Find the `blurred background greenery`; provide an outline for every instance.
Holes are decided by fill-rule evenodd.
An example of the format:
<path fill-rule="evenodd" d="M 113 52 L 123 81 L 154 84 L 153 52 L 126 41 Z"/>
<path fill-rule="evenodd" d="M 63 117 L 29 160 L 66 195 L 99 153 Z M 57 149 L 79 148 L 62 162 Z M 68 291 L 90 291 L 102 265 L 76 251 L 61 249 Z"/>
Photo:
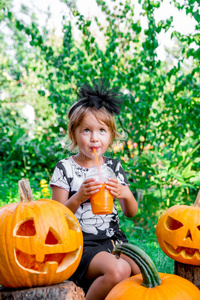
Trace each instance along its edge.
<path fill-rule="evenodd" d="M 123 134 L 123 138 L 115 142 L 107 155 L 121 160 L 130 183 L 130 187 L 139 203 L 139 212 L 133 220 L 126 219 L 119 210 L 122 228 L 128 234 L 130 241 L 135 242 L 153 257 L 160 271 L 173 273 L 173 262 L 161 252 L 156 240 L 155 227 L 160 214 L 169 207 L 175 204 L 183 204 L 192 205 L 196 197 L 200 184 L 200 68 L 200 17 L 199 0 L 170 0 L 177 11 L 183 11 L 196 23 L 194 33 L 183 34 L 173 28 L 173 16 L 156 22 L 155 15 L 163 1 L 140 0 L 136 1 L 109 1 L 95 0 L 106 22 L 101 21 L 98 14 L 87 18 L 77 10 L 76 1 L 63 0 L 67 13 L 63 14 L 62 23 L 62 35 L 58 35 L 46 26 L 41 26 L 34 12 L 26 5 L 22 5 L 20 19 L 13 9 L 12 0 L 3 0 L 0 5 L 1 9 L 0 18 L 0 49 L 1 84 L 0 93 L 0 206 L 19 200 L 17 181 L 22 178 L 29 178 L 32 187 L 35 200 L 41 197 L 52 197 L 48 184 L 54 167 L 57 161 L 69 155 L 67 133 L 67 111 L 76 97 L 77 90 L 86 80 L 90 82 L 95 78 L 104 77 L 112 87 L 118 86 L 124 95 L 122 112 L 116 119 L 119 131 Z M 162 61 L 157 54 L 157 49 L 159 45 L 158 34 L 170 32 L 173 45 L 165 49 L 166 58 Z M 140 19 L 136 17 L 134 2 L 140 5 L 140 13 L 146 20 L 146 28 L 142 27 Z M 79 38 L 74 37 L 78 31 Z M 47 13 L 47 20 L 51 17 Z"/>

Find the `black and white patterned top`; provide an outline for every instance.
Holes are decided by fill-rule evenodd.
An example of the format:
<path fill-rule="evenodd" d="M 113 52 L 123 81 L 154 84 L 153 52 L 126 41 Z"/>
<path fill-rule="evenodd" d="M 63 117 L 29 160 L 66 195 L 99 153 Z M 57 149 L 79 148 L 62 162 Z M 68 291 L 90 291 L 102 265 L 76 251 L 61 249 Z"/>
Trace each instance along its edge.
<path fill-rule="evenodd" d="M 116 207 L 114 202 L 112 214 L 104 215 L 94 215 L 91 208 L 90 199 L 89 199 L 82 203 L 79 207 L 75 214 L 76 217 L 81 227 L 85 241 L 94 240 L 100 240 L 110 238 L 114 240 L 120 239 L 122 236 L 125 237 L 124 232 L 123 234 L 119 228 L 119 219 Z M 75 162 L 72 156 L 67 159 L 63 159 L 56 164 L 50 183 L 50 187 L 55 185 L 68 191 L 69 193 L 69 198 L 78 191 L 82 183 L 85 180 L 87 172 L 90 169 L 82 167 Z M 120 162 L 114 159 L 104 157 L 104 164 L 109 167 L 113 170 L 118 181 L 123 185 L 129 185 L 125 173 L 122 167 Z"/>

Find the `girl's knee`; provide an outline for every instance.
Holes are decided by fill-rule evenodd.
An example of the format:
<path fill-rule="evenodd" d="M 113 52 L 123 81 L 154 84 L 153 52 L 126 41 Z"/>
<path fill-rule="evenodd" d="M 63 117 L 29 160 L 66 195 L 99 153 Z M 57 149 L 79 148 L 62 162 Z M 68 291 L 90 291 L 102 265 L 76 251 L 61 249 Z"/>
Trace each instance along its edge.
<path fill-rule="evenodd" d="M 119 259 L 113 269 L 112 278 L 113 284 L 116 284 L 127 278 L 129 278 L 131 275 L 131 267 L 126 261 Z"/>

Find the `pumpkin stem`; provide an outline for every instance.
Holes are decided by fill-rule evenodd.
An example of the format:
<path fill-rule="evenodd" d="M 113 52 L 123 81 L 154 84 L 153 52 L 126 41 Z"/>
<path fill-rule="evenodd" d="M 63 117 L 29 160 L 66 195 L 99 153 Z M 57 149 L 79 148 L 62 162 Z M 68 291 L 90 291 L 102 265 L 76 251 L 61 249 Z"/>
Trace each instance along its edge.
<path fill-rule="evenodd" d="M 142 285 L 148 288 L 152 288 L 157 286 L 161 284 L 161 280 L 159 276 L 158 272 L 153 262 L 149 256 L 141 249 L 138 247 L 129 243 L 125 243 L 121 244 L 117 244 L 114 249 L 113 252 L 118 258 L 122 252 L 124 254 L 126 255 L 136 262 L 136 263 L 140 269 L 143 278 L 143 282 Z"/>
<path fill-rule="evenodd" d="M 196 199 L 193 205 L 193 206 L 198 207 L 200 207 L 200 189 L 197 195 Z"/>
<path fill-rule="evenodd" d="M 20 201 L 23 203 L 29 202 L 34 200 L 33 199 L 32 192 L 30 187 L 29 180 L 27 179 L 22 179 L 18 181 L 18 185 L 20 196 Z"/>

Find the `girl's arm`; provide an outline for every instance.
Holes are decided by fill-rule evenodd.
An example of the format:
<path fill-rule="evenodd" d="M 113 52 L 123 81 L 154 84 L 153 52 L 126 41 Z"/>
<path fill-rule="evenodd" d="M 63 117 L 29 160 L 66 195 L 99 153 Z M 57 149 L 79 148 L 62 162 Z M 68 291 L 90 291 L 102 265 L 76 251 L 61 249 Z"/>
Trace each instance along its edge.
<path fill-rule="evenodd" d="M 93 194 L 99 191 L 99 190 L 102 186 L 100 182 L 99 182 L 94 179 L 88 179 L 84 181 L 80 187 L 80 188 L 74 195 L 69 198 L 69 192 L 57 186 L 53 185 L 52 188 L 52 199 L 57 201 L 63 204 L 67 207 L 74 213 L 76 212 L 80 205 L 82 203 L 88 199 Z"/>
<path fill-rule="evenodd" d="M 80 204 L 77 200 L 75 196 L 77 193 L 68 199 L 69 195 L 69 193 L 68 191 L 54 185 L 52 187 L 52 199 L 57 201 L 63 204 L 67 207 L 74 213 L 75 213 L 80 205 Z"/>
<path fill-rule="evenodd" d="M 138 208 L 138 204 L 128 186 L 123 186 L 123 185 L 119 183 L 117 179 L 111 178 L 106 182 L 106 187 L 115 198 L 119 200 L 122 210 L 125 216 L 130 217 L 130 218 L 134 217 L 137 212 Z"/>
<path fill-rule="evenodd" d="M 123 212 L 125 216 L 132 218 L 133 217 L 136 215 L 138 209 L 138 205 L 136 200 L 133 195 L 128 186 L 123 186 L 125 194 L 127 194 L 122 198 L 118 198 L 119 201 Z"/>

